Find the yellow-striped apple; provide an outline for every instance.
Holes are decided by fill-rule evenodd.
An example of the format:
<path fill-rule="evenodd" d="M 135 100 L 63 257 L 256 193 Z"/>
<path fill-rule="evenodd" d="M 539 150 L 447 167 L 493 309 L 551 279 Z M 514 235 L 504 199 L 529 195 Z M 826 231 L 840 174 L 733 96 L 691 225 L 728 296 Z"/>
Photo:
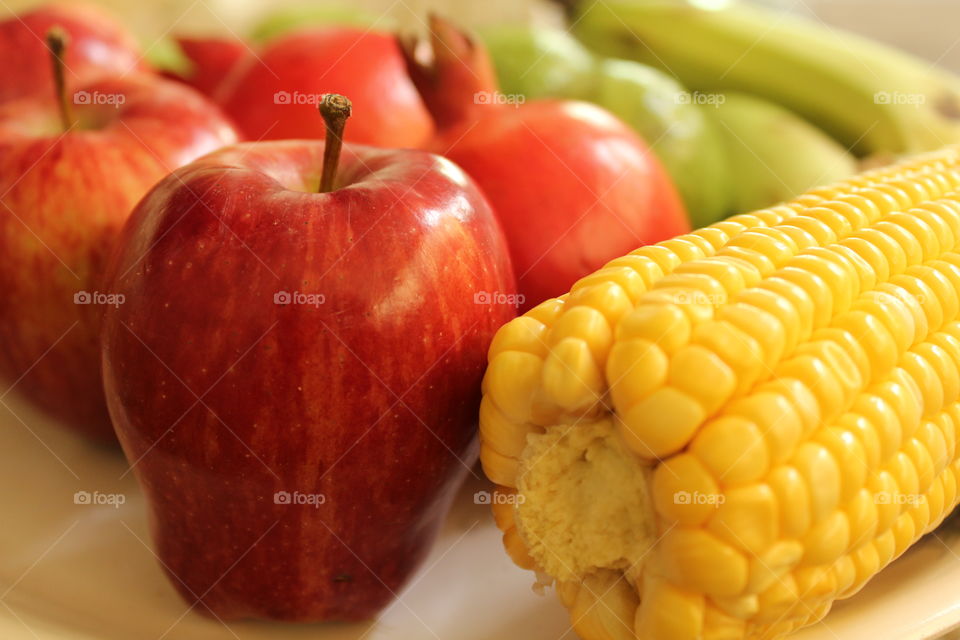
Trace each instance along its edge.
<path fill-rule="evenodd" d="M 55 90 L 45 40 L 47 32 L 56 26 L 68 35 L 71 43 L 64 59 L 68 78 L 72 85 L 88 82 L 101 75 L 120 75 L 145 68 L 137 41 L 123 26 L 101 8 L 80 2 L 46 4 L 0 22 L 0 60 L 7 61 L 0 69 L 0 102 L 37 94 L 49 95 Z"/>
<path fill-rule="evenodd" d="M 113 79 L 105 78 L 67 90 L 62 84 L 65 70 L 56 62 L 56 76 L 60 82 L 59 106 L 53 92 L 0 104 L 0 309 L 0 384 L 9 385 L 75 429 L 99 440 L 114 441 L 102 391 L 97 340 L 98 316 L 104 305 L 119 302 L 99 282 L 109 251 L 134 205 L 162 176 L 199 156 L 236 140 L 236 135 L 219 109 L 192 90 L 177 83 L 142 74 Z M 63 41 L 52 35 L 51 45 L 59 48 Z"/>

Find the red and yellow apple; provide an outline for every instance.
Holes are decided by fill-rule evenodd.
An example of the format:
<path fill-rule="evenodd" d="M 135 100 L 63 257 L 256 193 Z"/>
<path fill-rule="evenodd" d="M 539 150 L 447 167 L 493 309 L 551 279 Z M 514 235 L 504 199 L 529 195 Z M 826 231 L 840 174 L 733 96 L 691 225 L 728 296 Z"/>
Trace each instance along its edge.
<path fill-rule="evenodd" d="M 137 40 L 109 14 L 97 6 L 83 3 L 63 2 L 43 5 L 0 22 L 0 59 L 5 61 L 0 70 L 0 102 L 36 94 L 53 95 L 54 86 L 45 40 L 47 32 L 56 26 L 68 35 L 70 42 L 64 60 L 68 80 L 74 87 L 103 75 L 122 75 L 145 67 Z"/>
<path fill-rule="evenodd" d="M 136 74 L 124 78 L 102 79 L 63 92 L 64 102 L 59 108 L 52 92 L 0 104 L 0 292 L 0 379 L 74 429 L 99 440 L 114 441 L 102 391 L 98 344 L 98 316 L 104 305 L 119 303 L 102 285 L 101 278 L 107 256 L 129 213 L 145 192 L 170 171 L 237 138 L 221 111 L 190 88 L 152 76 Z"/>

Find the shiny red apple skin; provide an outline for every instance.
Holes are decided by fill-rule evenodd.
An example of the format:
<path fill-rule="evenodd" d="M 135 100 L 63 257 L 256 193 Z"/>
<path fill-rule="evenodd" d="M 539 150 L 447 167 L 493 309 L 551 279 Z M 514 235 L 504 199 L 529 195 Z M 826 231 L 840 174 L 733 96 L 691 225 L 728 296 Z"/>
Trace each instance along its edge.
<path fill-rule="evenodd" d="M 602 267 L 605 263 L 643 245 L 655 243 L 691 230 L 680 200 L 665 171 L 641 139 L 621 121 L 603 109 L 589 103 L 566 101 L 533 101 L 518 107 L 477 109 L 467 125 L 451 130 L 436 145 L 468 172 L 488 196 L 509 241 L 510 251 L 525 309 L 566 292 L 576 280 Z"/>
<path fill-rule="evenodd" d="M 171 170 L 236 139 L 236 134 L 218 108 L 189 88 L 151 76 L 134 74 L 124 79 L 103 80 L 81 87 L 92 103 L 73 105 L 80 125 L 62 134 L 53 97 L 26 98 L 0 105 L 0 290 L 0 385 L 15 389 L 70 427 L 98 441 L 115 442 L 101 387 L 97 321 L 101 305 L 75 305 L 76 293 L 107 293 L 100 282 L 109 252 L 132 208 L 148 190 Z M 104 96 L 123 96 L 123 105 L 91 104 Z"/>
<path fill-rule="evenodd" d="M 8 61 L 0 69 L 0 102 L 37 94 L 52 95 L 54 91 L 53 77 L 45 37 L 48 30 L 55 26 L 61 27 L 70 38 L 64 61 L 68 69 L 66 76 L 70 84 L 76 85 L 88 82 L 101 75 L 121 75 L 145 68 L 138 42 L 123 26 L 101 8 L 80 2 L 46 4 L 0 22 L 0 60 Z"/>
<path fill-rule="evenodd" d="M 321 94 L 334 92 L 349 96 L 353 104 L 353 115 L 345 135 L 345 141 L 388 147 L 421 147 L 434 133 L 433 122 L 416 89 L 406 73 L 403 56 L 393 37 L 377 32 L 350 27 L 336 26 L 298 30 L 270 42 L 256 55 L 251 55 L 237 67 L 220 89 L 219 102 L 249 140 L 305 138 L 323 139 L 325 130 L 323 123 L 316 115 L 316 100 Z M 285 95 L 290 101 L 283 103 Z"/>
<path fill-rule="evenodd" d="M 429 19 L 432 60 L 426 63 L 417 56 L 427 42 L 403 44 L 409 73 L 435 119 L 440 133 L 430 146 L 462 166 L 486 194 L 504 230 L 508 242 L 524 311 L 547 299 L 562 295 L 580 278 L 641 245 L 658 242 L 691 230 L 683 204 L 667 174 L 644 141 L 614 115 L 589 103 L 555 100 L 526 101 L 524 96 L 500 95 L 491 58 L 483 45 L 445 19 L 433 14 Z"/>
<path fill-rule="evenodd" d="M 192 66 L 186 73 L 180 74 L 170 71 L 162 72 L 165 77 L 185 83 L 209 97 L 213 98 L 233 68 L 251 52 L 247 44 L 236 38 L 178 36 L 174 40 Z"/>
<path fill-rule="evenodd" d="M 476 458 L 475 424 L 487 348 L 496 329 L 516 314 L 514 306 L 477 304 L 481 292 L 513 293 L 513 277 L 501 232 L 481 193 L 451 161 L 420 151 L 345 146 L 336 191 L 317 195 L 323 144 L 317 140 L 243 144 L 205 157 L 162 182 L 137 206 L 113 263 L 111 288 L 126 295 L 126 304 L 106 310 L 103 331 L 104 381 L 118 435 L 149 502 L 157 553 L 181 595 L 224 620 L 249 617 L 299 621 L 368 619 L 385 606 L 424 559 L 458 484 Z M 322 506 L 274 504 L 275 492 L 326 496 Z M 280 291 L 325 295 L 322 305 L 273 303 Z"/>

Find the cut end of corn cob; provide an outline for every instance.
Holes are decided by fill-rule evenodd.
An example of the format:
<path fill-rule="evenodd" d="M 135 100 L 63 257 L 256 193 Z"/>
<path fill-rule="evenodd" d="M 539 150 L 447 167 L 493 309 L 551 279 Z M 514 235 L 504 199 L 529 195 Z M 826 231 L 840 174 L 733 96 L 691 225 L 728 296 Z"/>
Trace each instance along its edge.
<path fill-rule="evenodd" d="M 960 467 L 956 446 L 960 414 L 960 149 L 950 148 L 810 192 L 778 207 L 741 216 L 626 255 L 578 282 L 566 296 L 546 302 L 503 327 L 491 346 L 481 413 L 482 462 L 489 477 L 519 499 L 495 509 L 506 549 L 518 565 L 552 577 L 578 633 L 585 639 L 680 640 L 778 638 L 825 616 L 835 599 L 847 597 L 943 519 L 957 504 Z"/>
<path fill-rule="evenodd" d="M 582 424 L 573 429 L 554 429 L 530 437 L 520 467 L 518 489 L 524 500 L 517 507 L 516 516 L 520 534 L 534 560 L 547 574 L 563 581 L 572 581 L 601 569 L 625 571 L 638 566 L 655 538 L 653 511 L 647 488 L 647 469 L 623 444 L 609 418 L 595 422 Z"/>

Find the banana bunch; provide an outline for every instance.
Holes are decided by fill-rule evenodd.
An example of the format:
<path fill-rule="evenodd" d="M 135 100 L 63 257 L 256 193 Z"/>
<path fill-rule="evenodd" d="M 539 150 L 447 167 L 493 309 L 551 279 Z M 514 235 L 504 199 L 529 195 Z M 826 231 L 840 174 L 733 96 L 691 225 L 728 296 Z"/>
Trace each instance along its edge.
<path fill-rule="evenodd" d="M 930 150 L 960 141 L 960 81 L 932 65 L 890 47 L 804 19 L 736 1 L 707 5 L 690 0 L 574 0 L 570 9 L 572 31 L 591 48 L 603 54 L 638 60 L 668 72 L 694 91 L 709 92 L 741 91 L 781 105 L 813 124 L 859 156 L 875 154 L 897 154 Z"/>
<path fill-rule="evenodd" d="M 733 92 L 714 94 L 714 113 L 724 144 L 731 191 L 729 212 L 739 213 L 757 210 L 790 199 L 816 185 L 838 182 L 857 173 L 857 161 L 846 149 L 819 129 L 781 106 L 751 95 Z"/>

